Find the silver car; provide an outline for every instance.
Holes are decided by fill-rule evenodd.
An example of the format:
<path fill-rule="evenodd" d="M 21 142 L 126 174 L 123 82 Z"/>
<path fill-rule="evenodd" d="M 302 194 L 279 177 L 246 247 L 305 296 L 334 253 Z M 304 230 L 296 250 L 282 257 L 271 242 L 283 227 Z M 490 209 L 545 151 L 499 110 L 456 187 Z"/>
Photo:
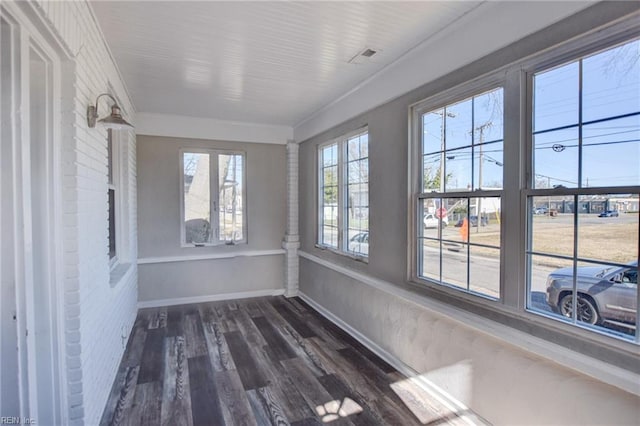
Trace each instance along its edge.
<path fill-rule="evenodd" d="M 624 267 L 612 266 L 593 266 L 577 268 L 577 320 L 590 324 L 605 325 L 609 324 L 630 329 L 635 329 L 637 306 L 638 276 L 638 262 L 635 261 Z M 564 316 L 572 318 L 573 312 L 573 268 L 569 267 L 556 270 L 547 277 L 547 302 L 554 311 Z"/>

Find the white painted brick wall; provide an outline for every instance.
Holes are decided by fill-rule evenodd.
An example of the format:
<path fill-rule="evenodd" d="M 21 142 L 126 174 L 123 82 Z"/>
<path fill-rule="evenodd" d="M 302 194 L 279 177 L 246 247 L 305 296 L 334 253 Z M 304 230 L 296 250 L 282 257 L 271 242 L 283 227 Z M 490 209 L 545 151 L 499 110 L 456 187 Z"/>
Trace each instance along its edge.
<path fill-rule="evenodd" d="M 66 352 L 66 380 L 69 424 L 82 424 L 93 425 L 99 422 L 124 349 L 122 332 L 127 338 L 136 315 L 137 294 L 136 163 L 135 135 L 131 132 L 123 135 L 122 142 L 126 144 L 128 179 L 122 193 L 126 195 L 128 232 L 125 242 L 128 246 L 128 259 L 121 260 L 132 265 L 128 278 L 114 286 L 110 285 L 108 249 L 107 165 L 106 131 L 102 129 L 88 129 L 86 121 L 86 109 L 100 93 L 109 92 L 117 98 L 127 119 L 134 122 L 134 110 L 118 71 L 105 44 L 103 36 L 86 1 L 70 1 L 62 2 L 38 0 L 36 8 L 67 53 L 74 58 L 65 65 L 62 102 L 63 142 L 64 257 Z M 100 116 L 106 115 L 109 111 L 106 102 L 99 107 Z"/>

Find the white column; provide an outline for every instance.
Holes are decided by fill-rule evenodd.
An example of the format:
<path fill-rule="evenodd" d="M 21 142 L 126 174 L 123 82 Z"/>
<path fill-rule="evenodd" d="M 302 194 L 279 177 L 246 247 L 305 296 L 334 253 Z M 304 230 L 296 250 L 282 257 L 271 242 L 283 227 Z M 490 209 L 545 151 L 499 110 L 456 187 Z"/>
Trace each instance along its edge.
<path fill-rule="evenodd" d="M 298 219 L 299 215 L 298 206 L 298 180 L 299 146 L 295 141 L 288 141 L 287 147 L 287 222 L 286 233 L 283 242 L 283 247 L 286 251 L 285 258 L 285 297 L 293 297 L 298 294 L 299 274 L 299 265 L 298 250 L 300 246 Z"/>

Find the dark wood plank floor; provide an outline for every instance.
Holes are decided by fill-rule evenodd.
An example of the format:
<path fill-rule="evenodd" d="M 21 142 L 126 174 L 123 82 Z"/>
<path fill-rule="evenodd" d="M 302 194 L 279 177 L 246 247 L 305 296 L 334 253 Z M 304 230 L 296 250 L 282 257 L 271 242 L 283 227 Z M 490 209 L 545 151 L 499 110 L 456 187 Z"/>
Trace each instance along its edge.
<path fill-rule="evenodd" d="M 325 423 L 345 425 L 475 424 L 483 421 L 471 413 L 455 413 L 400 374 L 392 367 L 298 298 L 270 297 L 140 310 L 101 421 L 101 425 L 317 425 Z"/>

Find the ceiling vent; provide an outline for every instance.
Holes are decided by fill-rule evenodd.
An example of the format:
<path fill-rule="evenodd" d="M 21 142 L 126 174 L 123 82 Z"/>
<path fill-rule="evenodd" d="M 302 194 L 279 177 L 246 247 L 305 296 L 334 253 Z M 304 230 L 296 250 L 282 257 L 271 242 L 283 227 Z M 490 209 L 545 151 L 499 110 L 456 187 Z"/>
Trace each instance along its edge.
<path fill-rule="evenodd" d="M 379 52 L 379 50 L 370 48 L 366 48 L 360 51 L 349 60 L 348 63 L 353 64 L 358 64 L 362 63 L 367 60 L 368 60 Z"/>

